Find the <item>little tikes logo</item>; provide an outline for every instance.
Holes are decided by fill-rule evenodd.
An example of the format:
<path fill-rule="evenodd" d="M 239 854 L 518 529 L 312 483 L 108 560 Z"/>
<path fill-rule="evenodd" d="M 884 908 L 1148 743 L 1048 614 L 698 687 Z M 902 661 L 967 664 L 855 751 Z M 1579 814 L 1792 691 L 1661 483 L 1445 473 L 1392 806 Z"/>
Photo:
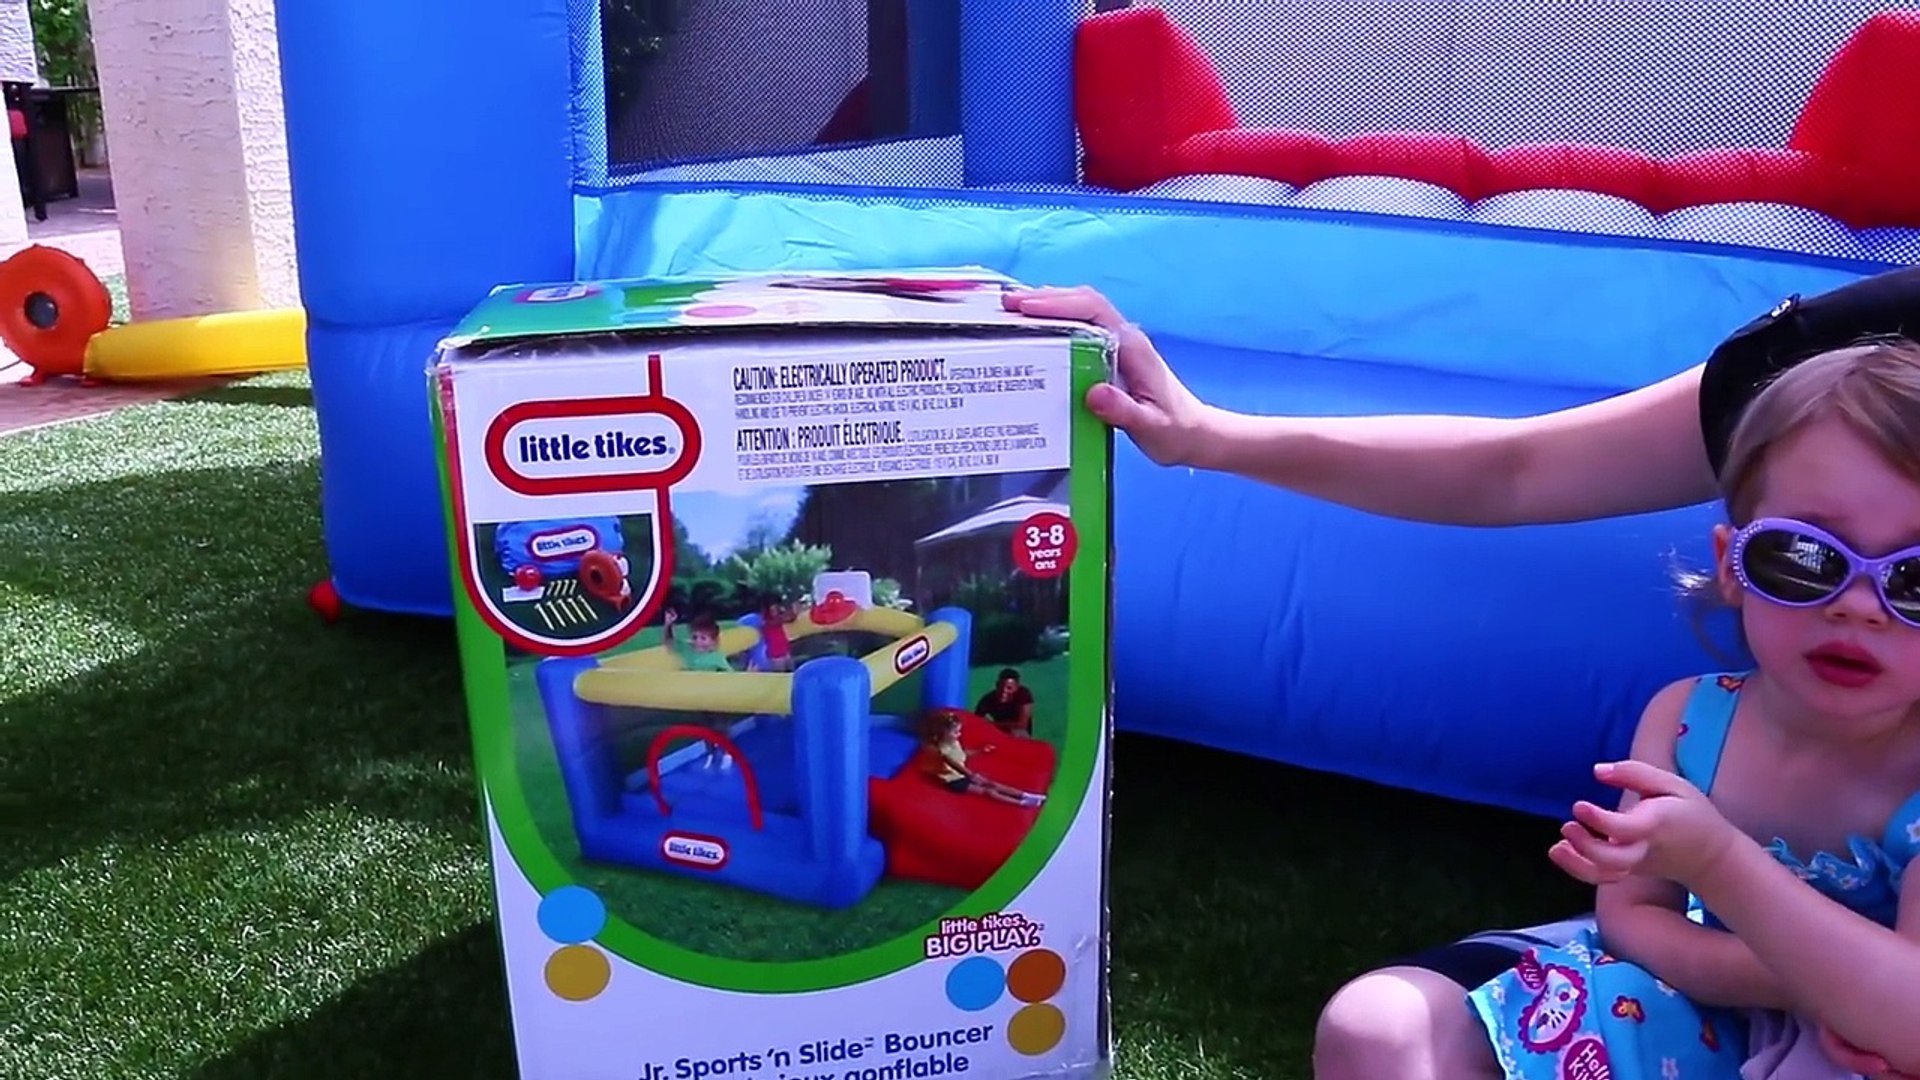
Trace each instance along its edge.
<path fill-rule="evenodd" d="M 718 838 L 684 833 L 668 833 L 661 840 L 661 855 L 668 861 L 707 870 L 718 870 L 728 863 L 729 854 L 726 844 Z"/>
<path fill-rule="evenodd" d="M 535 534 L 528 542 L 529 551 L 534 557 L 542 559 L 556 559 L 590 550 L 597 545 L 598 536 L 592 529 L 584 527 Z"/>
<path fill-rule="evenodd" d="M 932 654 L 932 645 L 924 635 L 918 635 L 899 644 L 893 652 L 893 667 L 897 674 L 907 675 L 925 663 Z"/>
<path fill-rule="evenodd" d="M 543 400 L 518 403 L 502 411 L 487 428 L 484 446 L 489 469 L 503 486 L 519 494 L 531 496 L 575 495 L 640 490 L 665 490 L 686 479 L 697 463 L 702 445 L 698 423 L 685 405 L 657 393 L 616 397 Z"/>
<path fill-rule="evenodd" d="M 701 431 L 690 409 L 663 392 L 663 356 L 653 353 L 640 371 L 619 371 L 615 379 L 636 378 L 633 384 L 608 387 L 604 396 L 522 399 L 483 407 L 453 389 L 453 375 L 444 376 L 443 391 L 458 397 L 444 405 L 455 422 L 448 465 L 460 496 L 456 506 L 461 533 L 460 570 L 467 599 L 503 643 L 538 655 L 586 656 L 631 638 L 654 614 L 673 572 L 671 489 L 688 477 L 700 459 Z M 478 505 L 485 506 L 487 522 L 561 519 L 530 531 L 526 553 L 536 558 L 580 562 L 568 575 L 581 587 L 549 596 L 546 586 L 503 589 L 485 571 L 500 564 L 496 533 L 469 520 Z M 598 494 L 628 495 L 619 526 L 623 558 L 607 558 L 598 530 L 585 525 L 564 502 L 554 509 L 474 500 L 481 479 L 496 497 L 502 489 L 535 501 Z M 726 862 L 726 848 L 694 845 L 679 854 L 694 865 Z"/>

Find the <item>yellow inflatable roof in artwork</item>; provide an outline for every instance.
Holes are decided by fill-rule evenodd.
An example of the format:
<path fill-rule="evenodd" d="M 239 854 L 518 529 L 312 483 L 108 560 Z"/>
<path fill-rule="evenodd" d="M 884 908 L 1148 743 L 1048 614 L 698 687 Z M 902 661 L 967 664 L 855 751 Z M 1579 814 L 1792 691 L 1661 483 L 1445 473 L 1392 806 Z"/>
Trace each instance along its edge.
<path fill-rule="evenodd" d="M 581 700 L 604 705 L 750 715 L 759 714 L 785 715 L 791 711 L 792 674 L 777 672 L 722 672 L 688 671 L 674 651 L 663 644 L 603 659 L 598 666 L 575 677 L 574 690 Z M 889 642 L 859 658 L 868 667 L 872 693 L 877 695 L 956 642 L 958 630 L 946 621 L 928 624 L 908 612 L 890 608 L 859 608 L 846 618 L 826 624 L 817 623 L 808 610 L 786 627 L 790 640 L 822 633 L 859 632 L 883 635 Z M 749 625 L 722 629 L 718 648 L 729 657 L 752 648 L 760 641 L 759 631 Z"/>

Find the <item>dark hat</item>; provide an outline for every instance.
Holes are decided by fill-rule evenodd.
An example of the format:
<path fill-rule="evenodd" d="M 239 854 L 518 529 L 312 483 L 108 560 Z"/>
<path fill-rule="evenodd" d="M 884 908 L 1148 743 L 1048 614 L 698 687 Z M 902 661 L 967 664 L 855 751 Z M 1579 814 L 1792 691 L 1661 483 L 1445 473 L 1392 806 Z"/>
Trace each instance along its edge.
<path fill-rule="evenodd" d="M 1920 339 L 1920 267 L 1908 267 L 1875 275 L 1808 298 L 1796 294 L 1785 299 L 1772 310 L 1740 328 L 1717 346 L 1705 364 L 1699 395 L 1701 423 L 1710 462 L 1717 477 L 1722 470 L 1733 431 L 1748 404 L 1772 379 L 1805 358 L 1875 337 L 1902 336 Z"/>

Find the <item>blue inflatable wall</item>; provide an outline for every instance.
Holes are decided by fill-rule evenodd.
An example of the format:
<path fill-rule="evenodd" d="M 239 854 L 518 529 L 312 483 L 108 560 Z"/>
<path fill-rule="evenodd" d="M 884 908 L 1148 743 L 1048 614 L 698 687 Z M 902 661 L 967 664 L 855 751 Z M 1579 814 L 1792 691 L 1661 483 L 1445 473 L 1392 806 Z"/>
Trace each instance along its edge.
<path fill-rule="evenodd" d="M 503 281 L 570 278 L 574 269 L 573 245 L 570 23 L 567 0 L 410 0 L 400 4 L 345 2 L 280 3 L 277 12 L 286 128 L 301 289 L 309 320 L 309 363 L 321 440 L 323 520 L 335 587 L 348 604 L 406 613 L 450 615 L 451 591 L 426 387 L 426 368 L 436 341 L 486 292 Z"/>
<path fill-rule="evenodd" d="M 613 176 L 592 98 L 597 42 L 592 2 L 571 15 L 566 0 L 414 0 L 406 4 L 283 4 L 280 31 L 297 230 L 323 457 L 323 513 L 335 584 L 351 605 L 443 615 L 451 604 L 423 372 L 436 337 L 498 282 L 796 267 L 984 264 L 1033 282 L 1095 284 L 1153 333 L 1178 371 L 1204 396 L 1240 409 L 1326 413 L 1405 411 L 1521 415 L 1635 388 L 1700 361 L 1718 339 L 1791 293 L 1816 293 L 1881 268 L 1876 245 L 1913 240 L 1813 229 L 1791 208 L 1749 207 L 1620 227 L 1627 237 L 1563 231 L 1555 214 L 1593 215 L 1592 198 L 1513 200 L 1472 208 L 1413 183 L 1362 178 L 1299 192 L 1269 183 L 1203 178 L 1125 199 L 1075 189 L 1070 150 L 1072 4 L 1061 0 L 963 0 L 957 37 L 925 31 L 912 46 L 952 60 L 962 79 L 957 103 L 922 85 L 914 97 L 959 124 L 918 161 L 895 150 L 853 184 L 861 147 L 738 165 L 724 182 L 689 171 Z M 1704 561 L 1715 506 L 1610 521 L 1501 530 L 1443 528 L 1377 518 L 1227 477 L 1153 467 L 1122 440 L 1115 494 L 1116 719 L 1120 726 L 1435 792 L 1555 815 L 1592 786 L 1591 762 L 1622 751 L 1641 706 L 1664 680 L 1718 666 L 1672 597 L 1672 559 Z M 958 138 L 961 164 L 936 149 Z"/>

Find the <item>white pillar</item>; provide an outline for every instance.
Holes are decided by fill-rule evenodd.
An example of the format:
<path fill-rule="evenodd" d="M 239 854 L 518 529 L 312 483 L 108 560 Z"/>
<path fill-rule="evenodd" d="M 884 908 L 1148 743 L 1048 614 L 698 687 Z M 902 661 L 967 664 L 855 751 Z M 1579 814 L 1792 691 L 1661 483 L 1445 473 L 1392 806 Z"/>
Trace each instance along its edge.
<path fill-rule="evenodd" d="M 92 29 L 132 316 L 138 320 L 299 305 L 273 0 L 91 0 Z"/>
<path fill-rule="evenodd" d="M 33 83 L 38 81 L 37 56 L 27 0 L 0 0 L 0 81 Z M 0 259 L 10 256 L 28 244 L 27 219 L 18 170 L 10 149 L 0 169 L 0 203 Z"/>

